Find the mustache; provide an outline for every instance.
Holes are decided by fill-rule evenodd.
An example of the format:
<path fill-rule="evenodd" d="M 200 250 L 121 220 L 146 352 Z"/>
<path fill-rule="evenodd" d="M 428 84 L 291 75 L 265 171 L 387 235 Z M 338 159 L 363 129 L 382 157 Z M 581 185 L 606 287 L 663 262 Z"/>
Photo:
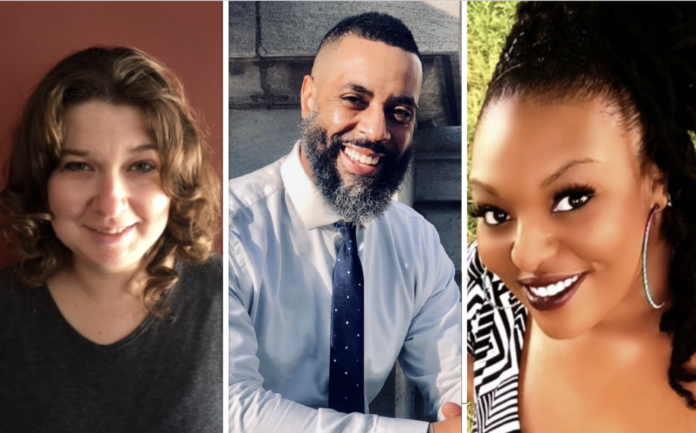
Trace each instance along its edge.
<path fill-rule="evenodd" d="M 396 159 L 397 155 L 394 150 L 390 149 L 380 142 L 376 142 L 365 139 L 350 139 L 346 138 L 341 135 L 338 135 L 331 138 L 331 147 L 345 146 L 346 144 L 350 144 L 356 147 L 364 148 L 391 158 Z"/>

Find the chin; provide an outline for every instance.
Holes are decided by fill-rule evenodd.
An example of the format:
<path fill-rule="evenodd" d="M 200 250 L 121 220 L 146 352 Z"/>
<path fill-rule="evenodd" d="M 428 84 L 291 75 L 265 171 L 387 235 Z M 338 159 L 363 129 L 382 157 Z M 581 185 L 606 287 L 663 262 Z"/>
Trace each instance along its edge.
<path fill-rule="evenodd" d="M 549 327 L 544 327 L 541 325 L 539 325 L 545 335 L 552 339 L 557 340 L 569 340 L 573 339 L 582 335 L 584 331 L 580 330 L 569 329 L 561 328 L 553 326 Z"/>
<path fill-rule="evenodd" d="M 107 274 L 115 274 L 132 273 L 138 269 L 138 263 L 101 263 L 95 265 L 102 273 Z"/>
<path fill-rule="evenodd" d="M 551 313 L 555 316 L 550 317 L 548 312 L 533 312 L 531 314 L 538 326 L 547 337 L 557 340 L 568 340 L 576 338 L 589 331 L 593 327 L 584 321 L 578 321 L 577 318 L 567 314 L 564 315 L 559 311 Z"/>
<path fill-rule="evenodd" d="M 95 257 L 90 259 L 84 260 L 88 265 L 90 267 L 106 274 L 113 274 L 136 271 L 140 264 L 140 260 L 133 260 L 130 255 L 123 256 L 123 255 L 110 256 L 106 255 L 107 256 Z"/>

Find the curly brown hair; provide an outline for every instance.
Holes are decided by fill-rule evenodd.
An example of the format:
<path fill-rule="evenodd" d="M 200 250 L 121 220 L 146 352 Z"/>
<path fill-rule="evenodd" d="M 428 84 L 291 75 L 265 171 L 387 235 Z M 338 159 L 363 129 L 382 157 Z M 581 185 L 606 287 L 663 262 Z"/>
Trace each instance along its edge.
<path fill-rule="evenodd" d="M 179 280 L 176 270 L 166 265 L 174 258 L 197 262 L 205 260 L 211 255 L 220 209 L 220 182 L 210 162 L 206 140 L 192 109 L 185 98 L 182 85 L 173 73 L 161 63 L 139 50 L 125 47 L 92 47 L 73 54 L 60 61 L 40 82 L 29 99 L 13 135 L 12 151 L 6 173 L 7 185 L 0 195 L 0 211 L 4 236 L 19 257 L 15 272 L 19 284 L 31 287 L 44 283 L 59 271 L 72 265 L 72 253 L 56 236 L 51 225 L 52 215 L 49 209 L 47 187 L 49 178 L 58 165 L 63 151 L 65 115 L 70 107 L 92 101 L 137 107 L 143 111 L 149 133 L 154 140 L 162 159 L 161 186 L 170 199 L 167 228 L 146 254 L 148 278 L 143 291 L 143 303 L 153 315 L 162 317 L 169 311 L 160 301 L 164 292 Z"/>

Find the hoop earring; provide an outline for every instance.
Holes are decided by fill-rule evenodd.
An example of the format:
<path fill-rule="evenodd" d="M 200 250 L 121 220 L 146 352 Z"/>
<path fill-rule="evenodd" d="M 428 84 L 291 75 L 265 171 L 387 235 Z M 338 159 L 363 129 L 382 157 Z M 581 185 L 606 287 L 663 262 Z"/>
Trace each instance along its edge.
<path fill-rule="evenodd" d="M 663 307 L 665 303 L 658 304 L 653 300 L 648 283 L 647 272 L 647 248 L 650 229 L 653 218 L 659 206 L 657 204 L 652 207 L 647 222 L 644 235 L 642 251 L 642 276 L 644 292 L 648 302 L 652 307 L 654 309 L 659 309 Z"/>
<path fill-rule="evenodd" d="M 488 285 L 490 288 L 490 293 L 493 294 L 493 287 L 492 282 L 487 275 L 489 273 L 486 267 L 482 264 L 483 268 L 482 281 L 483 288 L 482 286 L 483 295 L 487 303 L 492 307 L 499 310 L 508 310 L 512 309 L 518 305 L 516 304 L 520 302 L 515 298 L 517 302 L 514 304 L 506 307 L 497 305 L 493 302 L 492 295 L 490 297 L 488 292 L 489 288 L 487 286 L 486 282 L 488 279 Z"/>

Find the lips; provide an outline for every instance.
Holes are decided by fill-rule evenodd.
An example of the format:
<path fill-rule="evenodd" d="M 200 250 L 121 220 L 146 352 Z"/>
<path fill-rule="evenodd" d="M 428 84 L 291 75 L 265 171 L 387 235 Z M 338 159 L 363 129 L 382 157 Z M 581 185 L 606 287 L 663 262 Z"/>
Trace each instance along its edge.
<path fill-rule="evenodd" d="M 380 161 L 381 155 L 376 154 L 368 155 L 350 147 L 345 147 L 344 151 L 354 162 L 374 166 Z"/>
<path fill-rule="evenodd" d="M 342 159 L 343 164 L 347 170 L 355 174 L 366 176 L 372 176 L 376 175 L 383 164 L 383 160 L 384 155 L 377 153 L 365 148 L 347 145 L 342 148 L 340 155 Z"/>
<path fill-rule="evenodd" d="M 518 281 L 525 291 L 527 298 L 534 309 L 541 311 L 553 310 L 561 307 L 570 301 L 584 280 L 587 272 L 567 275 L 563 276 L 549 276 L 529 278 L 522 279 Z"/>
<path fill-rule="evenodd" d="M 116 243 L 125 239 L 133 230 L 135 226 L 135 223 L 127 226 L 122 225 L 118 226 L 107 226 L 95 227 L 85 226 L 94 239 L 100 242 L 107 243 Z"/>
<path fill-rule="evenodd" d="M 100 233 L 105 234 L 119 234 L 126 230 L 132 226 L 125 226 L 127 227 L 113 228 L 101 228 L 93 229 Z"/>

